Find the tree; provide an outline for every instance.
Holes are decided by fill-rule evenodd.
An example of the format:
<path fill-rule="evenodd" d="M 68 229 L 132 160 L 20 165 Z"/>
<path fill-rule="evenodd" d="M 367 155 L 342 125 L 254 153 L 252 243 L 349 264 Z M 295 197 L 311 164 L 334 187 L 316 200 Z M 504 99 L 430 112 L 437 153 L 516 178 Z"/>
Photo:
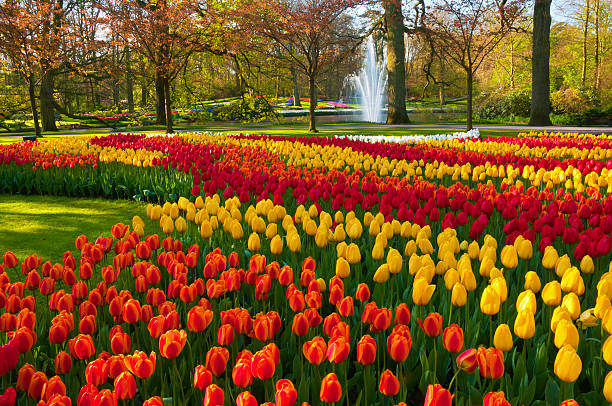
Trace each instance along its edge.
<path fill-rule="evenodd" d="M 547 126 L 551 125 L 550 116 L 550 38 L 551 16 L 550 11 L 552 0 L 536 0 L 534 5 L 533 18 L 532 64 L 532 99 L 529 125 L 536 126 Z"/>
<path fill-rule="evenodd" d="M 60 62 L 58 57 L 62 52 L 62 37 L 70 33 L 58 30 L 54 32 L 47 29 L 62 11 L 49 2 L 42 0 L 10 0 L 0 4 L 0 52 L 8 58 L 12 68 L 20 73 L 27 83 L 30 106 L 33 118 L 36 136 L 40 137 L 42 133 L 40 126 L 35 91 L 35 87 L 39 79 Z"/>
<path fill-rule="evenodd" d="M 410 122 L 406 109 L 405 63 L 404 23 L 401 0 L 383 0 L 384 12 L 384 20 L 386 29 L 387 43 L 387 63 L 388 85 L 388 107 L 387 124 L 398 124 Z"/>
<path fill-rule="evenodd" d="M 473 129 L 473 89 L 474 75 L 487 57 L 513 27 L 521 15 L 524 0 L 440 0 L 424 17 L 425 25 L 424 34 L 435 46 L 438 51 L 463 69 L 466 75 L 467 101 L 467 130 Z"/>
<path fill-rule="evenodd" d="M 248 7 L 243 8 L 244 22 L 263 39 L 262 49 L 269 49 L 264 45 L 267 40 L 281 49 L 288 69 L 295 68 L 305 75 L 308 81 L 308 91 L 310 100 L 309 115 L 309 131 L 316 132 L 317 79 L 323 74 L 329 71 L 356 49 L 362 38 L 356 35 L 351 28 L 350 19 L 347 12 L 359 4 L 359 0 L 306 0 L 293 2 L 258 0 L 253 0 Z"/>

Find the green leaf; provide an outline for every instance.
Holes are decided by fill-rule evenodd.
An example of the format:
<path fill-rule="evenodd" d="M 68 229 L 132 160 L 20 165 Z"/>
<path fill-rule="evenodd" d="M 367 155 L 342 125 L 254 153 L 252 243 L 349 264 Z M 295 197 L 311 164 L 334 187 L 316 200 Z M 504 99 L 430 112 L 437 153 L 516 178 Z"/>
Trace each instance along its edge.
<path fill-rule="evenodd" d="M 545 393 L 546 403 L 552 406 L 556 406 L 560 404 L 560 389 L 557 383 L 551 378 L 546 385 Z"/>

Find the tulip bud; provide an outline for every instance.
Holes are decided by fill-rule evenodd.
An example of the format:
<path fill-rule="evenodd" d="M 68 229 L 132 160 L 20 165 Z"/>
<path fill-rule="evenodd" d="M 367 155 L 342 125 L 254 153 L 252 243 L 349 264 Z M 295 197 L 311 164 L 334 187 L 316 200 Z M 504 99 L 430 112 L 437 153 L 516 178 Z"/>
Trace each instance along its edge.
<path fill-rule="evenodd" d="M 467 299 L 467 291 L 464 286 L 460 283 L 456 283 L 452 289 L 451 301 L 452 305 L 458 307 L 462 307 L 466 305 Z"/>
<path fill-rule="evenodd" d="M 604 384 L 603 393 L 607 401 L 612 403 L 612 371 L 610 371 L 606 376 L 604 382 Z"/>
<path fill-rule="evenodd" d="M 508 352 L 512 349 L 513 345 L 513 341 L 512 334 L 507 324 L 500 324 L 497 328 L 495 332 L 494 339 L 494 346 L 498 349 L 503 352 Z"/>
<path fill-rule="evenodd" d="M 478 351 L 472 348 L 467 350 L 466 350 L 457 356 L 456 361 L 458 367 L 463 371 L 467 373 L 473 373 L 478 365 Z"/>
<path fill-rule="evenodd" d="M 400 387 L 400 383 L 398 379 L 391 371 L 387 369 L 381 375 L 379 385 L 379 390 L 383 395 L 391 397 L 395 396 L 399 391 Z"/>
<path fill-rule="evenodd" d="M 559 259 L 558 254 L 556 250 L 553 246 L 547 246 L 545 249 L 544 254 L 542 260 L 542 265 L 547 269 L 553 269 L 557 263 L 558 259 Z"/>
<path fill-rule="evenodd" d="M 535 333 L 535 323 L 534 314 L 530 311 L 528 309 L 519 311 L 515 320 L 514 327 L 514 333 L 519 337 L 523 339 L 529 339 L 533 337 Z"/>
<path fill-rule="evenodd" d="M 575 350 L 571 345 L 564 345 L 558 352 L 554 364 L 554 372 L 562 381 L 570 383 L 576 381 L 582 370 L 582 362 Z"/>
<path fill-rule="evenodd" d="M 536 272 L 532 271 L 530 271 L 526 273 L 525 278 L 525 282 L 524 289 L 526 290 L 530 290 L 534 293 L 538 293 L 540 291 L 541 287 L 541 283 L 539 278 Z"/>
<path fill-rule="evenodd" d="M 579 340 L 579 335 L 578 331 L 576 327 L 570 320 L 566 319 L 561 319 L 557 324 L 554 333 L 554 343 L 557 348 L 561 348 L 566 345 L 569 345 L 576 349 L 578 348 Z M 604 360 L 606 357 L 606 352 L 605 347 L 608 340 L 604 343 L 604 347 L 603 351 L 604 355 Z M 610 359 L 612 362 L 612 357 Z"/>
<path fill-rule="evenodd" d="M 424 406 L 451 406 L 453 397 L 448 390 L 444 388 L 439 384 L 432 385 L 430 384 L 427 389 L 424 402 Z"/>
<path fill-rule="evenodd" d="M 339 401 L 342 396 L 342 389 L 337 377 L 335 373 L 331 373 L 324 377 L 321 383 L 320 398 L 322 402 L 331 403 L 329 404 Z"/>
<path fill-rule="evenodd" d="M 493 315 L 498 314 L 501 302 L 498 294 L 492 286 L 487 286 L 484 290 L 481 297 L 480 306 L 481 312 L 488 315 Z"/>
<path fill-rule="evenodd" d="M 507 245 L 503 247 L 501 254 L 501 261 L 505 268 L 513 269 L 517 267 L 518 263 L 518 259 L 517 252 L 514 246 L 510 245 Z"/>
<path fill-rule="evenodd" d="M 557 281 L 551 281 L 545 285 L 542 291 L 542 299 L 546 305 L 551 306 L 557 306 L 561 301 L 561 284 Z"/>
<path fill-rule="evenodd" d="M 463 349 L 464 343 L 464 337 L 463 330 L 456 324 L 452 324 L 444 330 L 443 337 L 443 342 L 444 348 L 448 351 L 452 353 L 457 353 Z"/>
<path fill-rule="evenodd" d="M 413 283 L 413 290 L 412 297 L 414 305 L 427 305 L 431 299 L 432 296 L 436 288 L 436 285 L 430 285 L 425 278 L 416 278 Z"/>

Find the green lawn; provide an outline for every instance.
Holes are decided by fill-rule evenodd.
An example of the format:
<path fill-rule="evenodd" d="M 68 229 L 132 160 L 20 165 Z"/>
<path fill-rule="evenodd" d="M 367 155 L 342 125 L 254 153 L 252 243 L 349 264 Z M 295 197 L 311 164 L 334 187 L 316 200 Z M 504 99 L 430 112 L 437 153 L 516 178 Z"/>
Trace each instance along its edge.
<path fill-rule="evenodd" d="M 110 229 L 113 224 L 120 222 L 131 225 L 131 220 L 134 215 L 146 216 L 145 205 L 141 203 L 123 200 L 115 201 L 99 199 L 85 199 L 50 196 L 33 196 L 7 195 L 1 194 L 0 200 L 0 255 L 9 250 L 14 252 L 21 261 L 28 254 L 36 253 L 42 256 L 44 261 L 61 262 L 63 253 L 67 250 L 75 250 L 74 240 L 78 235 L 85 234 L 91 241 L 101 235 L 110 235 Z"/>

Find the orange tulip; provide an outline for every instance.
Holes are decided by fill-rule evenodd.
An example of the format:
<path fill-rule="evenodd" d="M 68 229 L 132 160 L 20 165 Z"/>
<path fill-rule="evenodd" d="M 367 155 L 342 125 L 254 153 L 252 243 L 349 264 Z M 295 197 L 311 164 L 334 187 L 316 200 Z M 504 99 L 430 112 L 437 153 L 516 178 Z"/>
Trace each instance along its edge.
<path fill-rule="evenodd" d="M 176 358 L 180 354 L 184 347 L 187 339 L 187 333 L 183 330 L 170 330 L 160 336 L 159 343 L 160 354 L 164 357 L 170 359 Z"/>
<path fill-rule="evenodd" d="M 281 379 L 276 383 L 275 402 L 275 406 L 293 406 L 297 399 L 297 391 L 291 381 L 287 379 Z"/>
<path fill-rule="evenodd" d="M 69 341 L 69 345 L 70 353 L 72 358 L 83 359 L 88 359 L 92 357 L 95 353 L 95 348 L 92 337 L 90 335 L 80 334 L 74 338 Z"/>
<path fill-rule="evenodd" d="M 232 379 L 235 385 L 240 388 L 244 388 L 251 385 L 253 381 L 253 378 L 251 370 L 251 365 L 249 361 L 242 360 L 241 362 L 237 362 L 232 371 Z"/>
<path fill-rule="evenodd" d="M 364 283 L 360 283 L 357 287 L 357 289 L 355 295 L 356 300 L 357 300 L 363 303 L 368 301 L 370 297 L 370 291 L 368 285 Z"/>
<path fill-rule="evenodd" d="M 213 375 L 218 376 L 222 374 L 226 369 L 229 358 L 229 352 L 226 348 L 220 347 L 213 347 L 206 353 L 206 368 L 211 371 Z"/>
<path fill-rule="evenodd" d="M 70 356 L 65 352 L 61 350 L 56 356 L 54 360 L 55 372 L 57 375 L 69 373 L 72 368 L 72 360 Z"/>
<path fill-rule="evenodd" d="M 129 352 L 131 348 L 131 339 L 127 333 L 123 332 L 116 332 L 112 337 L 110 341 L 111 345 L 111 349 L 114 354 L 125 354 Z"/>
<path fill-rule="evenodd" d="M 411 314 L 407 304 L 405 303 L 401 303 L 396 307 L 395 311 L 394 322 L 396 324 L 401 324 L 406 325 L 410 324 Z"/>
<path fill-rule="evenodd" d="M 143 402 L 143 406 L 163 406 L 164 404 L 162 398 L 159 396 L 155 396 L 148 399 Z"/>
<path fill-rule="evenodd" d="M 467 373 L 473 373 L 478 365 L 478 351 L 472 348 L 467 350 L 466 350 L 457 356 L 456 361 L 458 367 L 463 371 Z"/>
<path fill-rule="evenodd" d="M 330 373 L 324 377 L 321 383 L 320 396 L 321 401 L 328 403 L 334 403 L 340 400 L 342 396 L 342 388 L 335 373 Z"/>
<path fill-rule="evenodd" d="M 400 383 L 398 379 L 391 371 L 387 369 L 381 375 L 379 385 L 379 390 L 383 395 L 392 397 L 396 395 L 399 391 L 400 387 Z"/>
<path fill-rule="evenodd" d="M 193 380 L 193 385 L 195 389 L 203 390 L 207 388 L 211 384 L 213 379 L 212 374 L 206 367 L 202 365 L 198 365 L 195 369 Z"/>
<path fill-rule="evenodd" d="M 427 335 L 431 337 L 436 337 L 442 334 L 443 328 L 443 321 L 442 316 L 438 313 L 430 313 L 422 323 L 420 319 L 418 319 L 418 322 L 425 333 Z"/>
<path fill-rule="evenodd" d="M 409 335 L 397 333 L 393 333 L 388 336 L 387 342 L 387 347 L 389 354 L 394 361 L 398 362 L 402 362 L 406 360 L 408 356 L 411 349 L 412 341 L 411 337 Z"/>
<path fill-rule="evenodd" d="M 444 388 L 438 384 L 433 385 L 428 385 L 428 386 L 424 402 L 424 406 L 452 406 L 452 399 L 453 397 L 448 390 Z"/>
<path fill-rule="evenodd" d="M 272 378 L 275 372 L 276 368 L 276 364 L 274 359 L 272 355 L 263 350 L 256 353 L 253 357 L 251 365 L 251 371 L 253 376 L 261 380 L 266 380 Z"/>
<path fill-rule="evenodd" d="M 444 330 L 443 337 L 443 344 L 446 350 L 452 353 L 457 353 L 463 349 L 464 343 L 464 334 L 462 329 L 456 324 L 452 324 Z"/>
<path fill-rule="evenodd" d="M 17 390 L 23 391 L 27 391 L 29 384 L 32 379 L 32 377 L 36 371 L 34 367 L 31 364 L 27 363 L 20 368 L 18 372 L 16 386 Z"/>
<path fill-rule="evenodd" d="M 322 337 L 314 337 L 313 339 L 304 343 L 302 347 L 303 353 L 305 357 L 311 364 L 315 365 L 319 365 L 325 360 L 327 351 L 327 345 L 325 341 Z"/>
<path fill-rule="evenodd" d="M 114 391 L 118 399 L 120 400 L 133 399 L 136 393 L 136 382 L 134 377 L 131 373 L 127 372 L 122 372 L 114 381 Z"/>
<path fill-rule="evenodd" d="M 38 371 L 33 374 L 30 379 L 27 389 L 28 396 L 34 399 L 38 400 L 42 399 L 43 391 L 47 384 L 48 380 L 44 372 Z"/>
<path fill-rule="evenodd" d="M 139 351 L 135 351 L 133 355 L 129 355 L 125 357 L 125 363 L 128 370 L 139 378 L 142 379 L 146 379 L 152 375 L 155 370 L 156 362 L 156 353 L 152 351 L 148 357 L 145 352 Z"/>
<path fill-rule="evenodd" d="M 226 346 L 231 345 L 234 339 L 234 334 L 235 334 L 233 326 L 228 324 L 224 324 L 219 327 L 217 334 L 218 341 L 219 345 Z"/>
<path fill-rule="evenodd" d="M 348 357 L 350 350 L 350 342 L 347 342 L 344 336 L 338 336 L 329 340 L 327 355 L 329 362 L 340 363 L 344 361 Z"/>
<path fill-rule="evenodd" d="M 205 393 L 204 399 L 203 406 L 222 406 L 224 403 L 224 391 L 220 387 L 215 384 L 211 384 L 206 388 Z"/>
<path fill-rule="evenodd" d="M 293 317 L 292 328 L 292 333 L 299 337 L 305 336 L 308 332 L 310 326 L 308 318 L 306 317 L 304 313 L 298 313 Z"/>
<path fill-rule="evenodd" d="M 499 392 L 490 392 L 486 394 L 483 400 L 483 406 L 511 406 L 510 402 L 506 400 L 505 395 L 503 391 Z"/>
<path fill-rule="evenodd" d="M 99 386 L 105 383 L 108 377 L 108 366 L 106 361 L 101 358 L 97 358 L 87 364 L 84 372 L 87 383 L 95 386 Z"/>
<path fill-rule="evenodd" d="M 256 398 L 248 391 L 244 391 L 239 394 L 236 398 L 236 406 L 259 406 L 259 405 Z"/>
<path fill-rule="evenodd" d="M 482 377 L 489 379 L 499 379 L 504 373 L 504 357 L 503 352 L 495 348 L 489 348 L 479 347 L 478 352 L 478 365 Z"/>
<path fill-rule="evenodd" d="M 196 332 L 201 332 L 205 330 L 210 324 L 212 320 L 214 315 L 212 311 L 204 308 L 201 306 L 193 306 L 189 311 L 187 317 L 187 326 L 189 331 Z"/>
<path fill-rule="evenodd" d="M 369 335 L 365 334 L 360 340 L 357 345 L 357 362 L 363 365 L 370 365 L 375 361 L 377 349 L 376 341 Z"/>

